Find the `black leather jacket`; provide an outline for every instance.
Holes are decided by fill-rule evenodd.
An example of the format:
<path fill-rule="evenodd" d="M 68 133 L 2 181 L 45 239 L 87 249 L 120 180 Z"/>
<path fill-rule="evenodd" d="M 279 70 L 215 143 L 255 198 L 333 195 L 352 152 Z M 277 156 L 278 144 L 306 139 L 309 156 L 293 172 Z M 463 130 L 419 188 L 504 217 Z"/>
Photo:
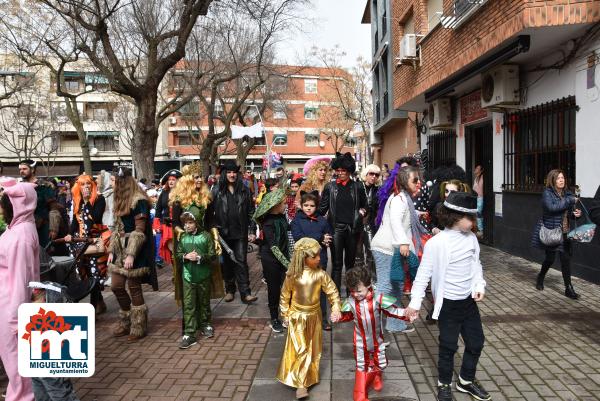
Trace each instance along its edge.
<path fill-rule="evenodd" d="M 338 184 L 334 181 L 333 181 L 325 185 L 319 204 L 319 213 L 324 216 L 326 216 L 331 226 L 335 229 L 335 221 L 334 217 L 336 213 L 336 205 L 338 190 Z M 366 210 L 366 195 L 361 183 L 352 180 L 346 185 L 350 186 L 353 203 L 354 217 L 352 227 L 353 231 L 361 228 L 363 224 L 359 211 L 361 208 Z"/>
<path fill-rule="evenodd" d="M 172 222 L 170 214 L 169 197 L 170 189 L 163 189 L 158 198 L 155 210 L 155 218 L 158 218 L 162 224 L 167 224 L 165 225 L 171 226 Z"/>
<path fill-rule="evenodd" d="M 207 225 L 211 228 L 217 228 L 222 237 L 227 238 L 229 233 L 228 214 L 228 209 L 232 205 L 228 205 L 226 193 L 218 191 L 219 185 L 214 185 L 212 192 L 212 212 L 210 216 L 207 216 Z M 255 234 L 256 229 L 256 225 L 252 217 L 255 210 L 251 192 L 246 186 L 242 186 L 241 190 L 234 193 L 236 204 L 232 206 L 238 208 L 242 227 L 248 227 L 248 234 Z"/>

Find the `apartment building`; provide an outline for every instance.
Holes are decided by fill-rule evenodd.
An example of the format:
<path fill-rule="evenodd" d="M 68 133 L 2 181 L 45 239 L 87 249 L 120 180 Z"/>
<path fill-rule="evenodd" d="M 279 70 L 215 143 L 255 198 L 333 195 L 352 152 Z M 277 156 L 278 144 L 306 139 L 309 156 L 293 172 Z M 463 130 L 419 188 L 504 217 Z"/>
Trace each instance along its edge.
<path fill-rule="evenodd" d="M 30 158 L 42 161 L 38 175 L 64 176 L 75 176 L 83 171 L 82 153 L 79 139 L 75 128 L 67 116 L 67 106 L 64 99 L 56 95 L 56 79 L 48 68 L 27 68 L 12 55 L 3 55 L 0 59 L 0 87 L 3 93 L 12 92 L 11 96 L 3 100 L 4 108 L 0 108 L 0 159 L 5 167 L 4 174 L 16 174 L 19 159 Z M 135 111 L 133 105 L 123 98 L 110 91 L 108 79 L 83 62 L 69 64 L 64 72 L 65 91 L 77 96 L 77 107 L 90 149 L 93 172 L 112 169 L 114 162 L 130 162 L 132 133 Z M 166 163 L 163 171 L 179 164 L 175 162 L 169 162 L 167 153 L 160 142 L 157 148 L 157 164 Z"/>
<path fill-rule="evenodd" d="M 600 1 L 478 0 L 395 0 L 385 12 L 390 19 L 388 49 L 391 60 L 392 109 L 418 113 L 421 149 L 427 149 L 430 169 L 454 162 L 464 167 L 470 177 L 476 165 L 483 165 L 485 189 L 485 239 L 491 244 L 514 254 L 538 261 L 542 255 L 530 246 L 532 228 L 541 215 L 540 197 L 546 173 L 553 168 L 563 168 L 570 184 L 580 185 L 583 202 L 592 197 L 600 184 L 597 172 L 600 168 L 598 127 L 600 123 Z M 576 245 L 574 253 L 574 269 L 577 274 L 591 280 L 599 281 L 598 268 L 594 255 L 600 253 L 600 243 L 597 238 L 592 244 Z M 370 0 L 371 10 L 377 0 Z"/>
<path fill-rule="evenodd" d="M 340 112 L 335 90 L 334 79 L 338 83 L 350 77 L 346 71 L 315 67 L 273 66 L 279 75 L 278 84 L 285 86 L 285 90 L 279 92 L 276 98 L 268 100 L 269 104 L 262 106 L 263 99 L 259 96 L 247 101 L 243 107 L 248 107 L 247 121 L 262 121 L 264 126 L 264 136 L 256 139 L 255 145 L 250 151 L 246 161 L 246 168 L 254 167 L 254 171 L 263 171 L 263 159 L 274 151 L 283 157 L 283 165 L 287 170 L 301 171 L 305 161 L 314 156 L 323 155 L 333 156 L 337 150 L 343 152 L 351 152 L 360 161 L 364 162 L 367 149 L 364 143 L 367 141 L 358 134 L 354 135 L 354 128 L 347 120 L 339 119 Z M 185 162 L 198 159 L 200 150 L 199 141 L 195 140 L 199 133 L 208 131 L 208 114 L 199 99 L 193 99 L 163 123 L 163 130 L 169 153 L 171 157 Z M 218 147 L 219 159 L 236 159 L 236 144 L 231 140 L 227 140 Z M 217 100 L 214 113 L 219 114 L 231 106 L 231 101 L 225 98 L 225 105 Z M 224 127 L 222 123 L 215 119 L 216 131 L 222 131 Z M 259 108 L 264 110 L 260 117 L 257 115 Z M 179 74 L 179 70 L 173 70 L 170 74 Z"/>

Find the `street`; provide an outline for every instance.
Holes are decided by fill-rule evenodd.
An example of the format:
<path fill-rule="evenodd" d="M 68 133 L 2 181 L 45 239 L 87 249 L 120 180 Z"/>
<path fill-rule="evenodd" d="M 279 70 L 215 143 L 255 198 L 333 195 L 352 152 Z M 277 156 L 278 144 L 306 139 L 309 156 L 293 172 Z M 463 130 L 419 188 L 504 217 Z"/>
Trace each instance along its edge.
<path fill-rule="evenodd" d="M 230 304 L 213 302 L 216 336 L 184 351 L 177 348 L 180 337 L 180 314 L 174 302 L 169 269 L 160 270 L 160 292 L 146 292 L 150 312 L 150 331 L 147 338 L 130 346 L 123 338 L 113 339 L 109 333 L 118 307 L 109 290 L 105 291 L 109 311 L 97 320 L 96 374 L 91 378 L 74 380 L 81 401 L 128 400 L 212 400 L 285 401 L 294 399 L 294 391 L 275 381 L 274 376 L 285 338 L 271 333 L 267 323 L 266 289 L 260 278 L 260 265 L 255 252 L 249 255 L 252 287 L 260 298 L 255 305 L 246 306 L 237 299 Z M 486 338 L 486 343 L 480 363 L 478 378 L 495 400 L 591 401 L 599 399 L 600 387 L 600 289 L 596 285 L 574 278 L 575 286 L 582 297 L 578 302 L 564 298 L 561 274 L 553 269 L 546 280 L 546 289 L 539 293 L 533 285 L 539 266 L 489 247 L 482 247 L 482 260 L 488 285 L 486 299 L 480 305 Z M 424 321 L 426 312 L 424 307 L 414 333 L 386 336 L 392 343 L 387 356 L 391 363 L 385 373 L 385 387 L 379 395 L 371 391 L 371 400 L 435 400 L 437 352 L 437 326 Z M 311 400 L 351 400 L 354 366 L 351 344 L 351 323 L 334 329 L 333 336 L 325 334 L 320 384 L 311 389 Z M 456 401 L 471 399 L 454 391 Z M 458 356 L 455 361 L 456 372 L 461 364 Z"/>

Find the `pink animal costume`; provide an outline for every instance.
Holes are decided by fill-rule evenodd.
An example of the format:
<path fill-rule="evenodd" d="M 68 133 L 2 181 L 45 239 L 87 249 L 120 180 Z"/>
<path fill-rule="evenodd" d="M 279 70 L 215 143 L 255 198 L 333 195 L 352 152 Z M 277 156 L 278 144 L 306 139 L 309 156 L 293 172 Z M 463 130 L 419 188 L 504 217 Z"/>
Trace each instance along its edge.
<path fill-rule="evenodd" d="M 342 307 L 342 317 L 340 322 L 354 321 L 354 354 L 356 362 L 356 367 L 354 393 L 354 401 L 368 401 L 368 389 L 371 385 L 375 391 L 380 391 L 383 387 L 382 370 L 387 367 L 387 358 L 385 352 L 385 344 L 381 325 L 382 313 L 387 316 L 405 320 L 403 309 L 395 305 L 396 299 L 390 296 L 381 294 L 375 298 L 372 287 L 365 298 L 359 302 L 351 296 L 347 298 Z"/>
<path fill-rule="evenodd" d="M 9 379 L 8 388 L 6 394 L 6 401 L 34 401 L 31 378 L 22 378 L 18 372 L 17 331 L 18 308 L 20 304 L 31 301 L 31 292 L 27 285 L 31 281 L 39 281 L 39 252 L 38 237 L 34 219 L 34 212 L 37 202 L 37 197 L 34 184 L 26 183 L 18 183 L 15 179 L 2 177 L 0 181 L 0 186 L 4 187 L 4 194 L 9 197 L 13 208 L 13 217 L 5 232 L 0 237 L 0 306 L 0 354 L 1 359 Z"/>

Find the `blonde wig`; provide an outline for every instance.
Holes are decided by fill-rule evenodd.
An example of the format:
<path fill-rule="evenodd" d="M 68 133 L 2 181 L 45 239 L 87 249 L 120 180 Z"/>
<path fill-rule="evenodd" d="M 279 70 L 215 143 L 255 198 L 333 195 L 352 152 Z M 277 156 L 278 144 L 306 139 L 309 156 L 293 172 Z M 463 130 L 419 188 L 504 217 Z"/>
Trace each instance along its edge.
<path fill-rule="evenodd" d="M 374 164 L 369 164 L 371 165 L 367 165 L 361 172 L 360 175 L 362 182 L 366 181 L 366 178 L 369 173 L 372 173 L 381 174 L 381 170 L 380 167 Z M 376 182 L 377 185 L 380 185 L 381 175 Z"/>
<path fill-rule="evenodd" d="M 446 197 L 446 193 L 445 195 L 446 187 L 448 185 L 453 185 L 457 187 L 459 192 L 471 193 L 471 189 L 469 185 L 461 181 L 456 179 L 452 179 L 452 180 L 442 182 L 440 186 L 440 199 L 445 201 Z"/>
<path fill-rule="evenodd" d="M 295 241 L 294 250 L 286 275 L 295 278 L 301 277 L 304 267 L 304 261 L 306 257 L 314 257 L 320 253 L 321 249 L 319 242 L 311 238 L 305 237 L 296 242 Z"/>
<path fill-rule="evenodd" d="M 320 193 L 328 182 L 331 181 L 332 171 L 328 162 L 323 161 L 319 161 L 314 164 L 310 169 L 307 175 L 305 182 L 301 185 L 300 190 L 306 192 L 310 192 L 316 190 Z M 326 174 L 325 178 L 322 183 L 318 180 L 317 171 L 322 167 L 326 169 Z"/>
<path fill-rule="evenodd" d="M 190 174 L 187 174 L 178 179 L 176 184 L 169 194 L 169 205 L 173 206 L 176 202 L 180 202 L 182 208 L 185 209 L 194 204 L 206 208 L 212 199 L 206 183 L 203 182 L 199 192 L 196 188 L 194 175 Z"/>

